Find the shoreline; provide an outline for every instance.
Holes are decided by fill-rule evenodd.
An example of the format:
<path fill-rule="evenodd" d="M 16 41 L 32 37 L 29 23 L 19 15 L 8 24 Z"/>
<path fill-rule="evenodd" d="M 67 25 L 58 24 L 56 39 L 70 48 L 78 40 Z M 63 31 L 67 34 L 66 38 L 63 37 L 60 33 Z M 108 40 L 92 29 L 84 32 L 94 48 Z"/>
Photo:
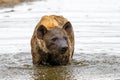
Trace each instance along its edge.
<path fill-rule="evenodd" d="M 32 2 L 37 0 L 0 0 L 0 8 L 11 7 L 13 7 L 20 4 L 24 2 Z"/>

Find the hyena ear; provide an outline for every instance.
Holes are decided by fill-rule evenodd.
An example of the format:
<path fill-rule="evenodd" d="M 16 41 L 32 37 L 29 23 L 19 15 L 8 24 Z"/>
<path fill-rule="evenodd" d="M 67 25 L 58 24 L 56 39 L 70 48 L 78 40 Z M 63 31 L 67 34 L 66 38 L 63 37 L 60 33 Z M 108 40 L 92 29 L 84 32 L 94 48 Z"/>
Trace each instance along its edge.
<path fill-rule="evenodd" d="M 38 29 L 37 30 L 37 35 L 38 39 L 43 39 L 43 37 L 47 31 L 46 27 L 44 25 L 40 25 Z"/>
<path fill-rule="evenodd" d="M 63 26 L 63 30 L 64 28 L 65 30 L 69 36 L 70 33 L 71 35 L 72 29 L 73 31 L 71 23 L 69 22 L 68 22 Z"/>

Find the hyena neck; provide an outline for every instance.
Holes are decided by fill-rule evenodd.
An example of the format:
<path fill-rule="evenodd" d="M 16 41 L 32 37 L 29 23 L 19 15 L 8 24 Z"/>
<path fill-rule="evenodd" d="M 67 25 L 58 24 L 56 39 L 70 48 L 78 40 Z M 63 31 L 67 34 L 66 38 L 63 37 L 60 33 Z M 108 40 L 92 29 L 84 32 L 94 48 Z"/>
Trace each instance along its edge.
<path fill-rule="evenodd" d="M 38 46 L 37 47 L 37 52 L 40 56 L 40 58 L 37 62 L 38 66 L 40 64 L 46 64 L 46 60 L 48 59 L 48 53 L 47 53 L 44 51 Z"/>
<path fill-rule="evenodd" d="M 38 52 L 40 56 L 40 59 L 37 64 L 48 65 L 54 65 L 52 66 L 57 65 L 65 65 L 70 63 L 69 60 L 70 56 L 69 58 L 70 55 L 69 54 L 65 55 L 54 55 L 48 52 L 43 51 L 38 45 Z"/>

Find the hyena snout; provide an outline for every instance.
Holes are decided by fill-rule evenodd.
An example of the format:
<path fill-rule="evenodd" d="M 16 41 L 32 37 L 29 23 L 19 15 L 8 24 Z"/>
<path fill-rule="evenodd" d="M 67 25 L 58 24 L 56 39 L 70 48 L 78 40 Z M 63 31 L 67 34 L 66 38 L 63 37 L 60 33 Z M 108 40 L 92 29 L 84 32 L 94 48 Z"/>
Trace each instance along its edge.
<path fill-rule="evenodd" d="M 58 39 L 56 43 L 58 47 L 60 53 L 63 54 L 67 52 L 65 51 L 67 51 L 69 47 L 68 48 L 68 43 L 67 38 L 66 40 L 63 36 L 63 38 L 58 38 Z"/>
<path fill-rule="evenodd" d="M 66 46 L 61 48 L 61 52 L 64 53 L 68 50 L 68 47 Z"/>
<path fill-rule="evenodd" d="M 68 45 L 66 41 L 64 40 L 63 39 L 61 46 L 60 45 L 59 49 L 61 53 L 62 54 L 66 53 L 66 52 L 68 49 Z"/>

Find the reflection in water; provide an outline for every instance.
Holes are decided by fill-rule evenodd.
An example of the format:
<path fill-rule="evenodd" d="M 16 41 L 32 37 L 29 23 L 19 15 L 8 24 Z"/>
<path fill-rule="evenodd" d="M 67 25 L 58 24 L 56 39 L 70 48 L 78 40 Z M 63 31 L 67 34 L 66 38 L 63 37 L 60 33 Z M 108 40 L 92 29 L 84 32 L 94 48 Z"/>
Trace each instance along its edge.
<path fill-rule="evenodd" d="M 41 66 L 37 67 L 34 67 L 34 80 L 74 80 L 74 75 L 73 77 L 72 72 L 70 68 L 66 66 L 61 66 L 57 67 L 59 66 L 54 67 L 52 66 L 53 67 L 47 66 Z"/>
<path fill-rule="evenodd" d="M 120 67 L 117 66 L 120 66 L 120 57 L 116 56 L 111 56 L 104 54 L 96 55 L 98 54 L 91 55 L 87 55 L 83 53 L 75 55 L 74 56 L 74 60 L 71 65 L 63 66 L 33 66 L 32 61 L 31 54 L 29 53 L 19 53 L 15 54 L 4 54 L 0 55 L 0 73 L 3 73 L 1 74 L 0 75 L 0 80 L 2 79 L 3 80 L 81 80 L 89 80 L 89 79 L 93 80 L 97 80 L 98 77 L 100 79 L 102 75 L 102 80 L 107 77 L 108 79 L 106 80 L 109 80 L 111 77 L 116 78 L 116 77 L 119 78 Z M 113 75 L 116 74 L 115 76 Z"/>
<path fill-rule="evenodd" d="M 5 79 L 9 80 L 11 79 L 15 80 L 18 79 L 19 76 L 19 80 L 74 80 L 74 76 L 75 76 L 73 72 L 74 71 L 74 67 L 71 66 L 73 65 L 61 66 L 33 66 L 31 58 L 31 54 L 29 53 L 18 53 L 16 54 L 6 54 L 0 55 L 0 73 L 3 73 L 0 75 L 0 79 L 7 80 Z M 75 73 L 77 73 L 76 71 Z"/>

